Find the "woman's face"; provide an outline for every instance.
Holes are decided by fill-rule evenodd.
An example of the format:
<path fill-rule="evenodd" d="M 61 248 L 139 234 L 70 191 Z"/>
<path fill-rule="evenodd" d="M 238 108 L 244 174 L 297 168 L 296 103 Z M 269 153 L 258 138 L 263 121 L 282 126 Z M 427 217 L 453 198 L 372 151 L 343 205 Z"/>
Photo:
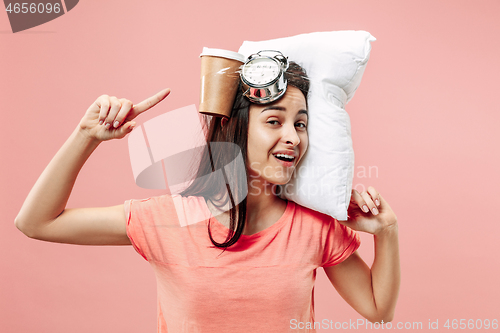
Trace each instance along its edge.
<path fill-rule="evenodd" d="M 307 123 L 308 119 L 306 101 L 302 92 L 297 87 L 289 86 L 283 98 L 272 103 L 264 105 L 251 104 L 249 110 L 248 144 L 247 163 L 251 185 L 256 185 L 255 181 L 281 185 L 286 184 L 290 179 L 295 169 L 308 147 Z"/>

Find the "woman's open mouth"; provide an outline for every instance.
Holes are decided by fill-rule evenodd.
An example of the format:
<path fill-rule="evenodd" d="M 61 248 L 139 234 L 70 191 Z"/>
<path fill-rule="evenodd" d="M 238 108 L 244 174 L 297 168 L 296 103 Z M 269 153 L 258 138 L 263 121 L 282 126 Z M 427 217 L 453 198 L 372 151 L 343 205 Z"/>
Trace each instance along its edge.
<path fill-rule="evenodd" d="M 289 155 L 285 154 L 277 153 L 278 154 L 273 154 L 273 155 L 278 162 L 282 165 L 286 167 L 291 167 L 293 166 L 296 159 L 294 156 Z"/>

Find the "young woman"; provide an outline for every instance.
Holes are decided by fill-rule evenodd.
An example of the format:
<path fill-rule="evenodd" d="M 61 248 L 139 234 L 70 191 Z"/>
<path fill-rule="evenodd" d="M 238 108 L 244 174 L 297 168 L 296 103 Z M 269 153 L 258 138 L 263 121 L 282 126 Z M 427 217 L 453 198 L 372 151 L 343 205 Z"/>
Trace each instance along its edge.
<path fill-rule="evenodd" d="M 245 161 L 246 171 L 226 169 L 227 175 L 210 172 L 225 167 L 231 158 L 226 150 L 213 145 L 211 151 L 203 156 L 197 177 L 191 185 L 179 195 L 167 195 L 140 200 L 132 200 L 114 207 L 66 209 L 66 204 L 77 176 L 84 163 L 101 142 L 125 137 L 135 126 L 133 119 L 163 100 L 169 93 L 168 88 L 135 106 L 130 100 L 102 95 L 91 105 L 75 130 L 46 168 L 30 192 L 15 221 L 17 227 L 30 238 L 63 243 L 101 245 L 131 245 L 153 266 L 158 282 L 158 332 L 214 332 L 315 332 L 313 290 L 317 267 L 322 267 L 338 292 L 355 310 L 372 322 L 392 321 L 399 289 L 400 277 L 397 218 L 387 202 L 372 186 L 362 193 L 352 190 L 348 222 L 339 222 L 332 218 L 276 196 L 278 186 L 287 184 L 308 148 L 307 77 L 300 66 L 291 63 L 287 71 L 288 89 L 282 98 L 265 105 L 252 104 L 239 92 L 229 120 L 208 119 L 207 143 L 228 142 L 237 144 Z M 370 269 L 358 255 L 359 237 L 354 230 L 373 234 L 375 242 L 375 259 Z M 234 184 L 228 185 L 228 175 Z"/>

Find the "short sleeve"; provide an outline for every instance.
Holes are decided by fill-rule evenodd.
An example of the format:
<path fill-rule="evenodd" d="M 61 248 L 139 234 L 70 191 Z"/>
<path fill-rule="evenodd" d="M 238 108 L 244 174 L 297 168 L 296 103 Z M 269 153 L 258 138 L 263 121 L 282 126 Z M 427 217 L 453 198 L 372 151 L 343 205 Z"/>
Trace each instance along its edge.
<path fill-rule="evenodd" d="M 169 252 L 165 247 L 169 245 L 173 227 L 179 227 L 179 221 L 177 217 L 176 211 L 171 195 L 163 195 L 139 200 L 130 200 L 125 202 L 124 206 L 127 219 L 126 228 L 127 234 L 135 250 L 148 261 L 152 261 L 164 260 L 165 254 Z"/>
<path fill-rule="evenodd" d="M 127 234 L 135 250 L 146 260 L 150 262 L 161 262 L 165 263 L 174 261 L 179 252 L 182 252 L 182 245 L 183 237 L 189 236 L 188 230 L 180 225 L 180 218 L 186 223 L 186 214 L 183 202 L 187 200 L 177 195 L 175 197 L 168 194 L 152 197 L 146 199 L 126 201 L 124 205 L 126 217 L 126 228 Z"/>
<path fill-rule="evenodd" d="M 333 218 L 327 233 L 322 262 L 321 266 L 325 267 L 337 265 L 346 259 L 360 247 L 360 238 L 357 232 L 341 224 Z"/>
<path fill-rule="evenodd" d="M 124 202 L 124 206 L 126 217 L 126 231 L 127 235 L 131 242 L 135 250 L 146 260 L 148 260 L 142 249 L 146 241 L 144 234 L 141 230 L 142 228 L 140 221 L 139 215 L 136 210 L 137 206 L 136 200 L 129 200 Z M 132 210 L 132 206 L 134 206 L 134 213 Z"/>

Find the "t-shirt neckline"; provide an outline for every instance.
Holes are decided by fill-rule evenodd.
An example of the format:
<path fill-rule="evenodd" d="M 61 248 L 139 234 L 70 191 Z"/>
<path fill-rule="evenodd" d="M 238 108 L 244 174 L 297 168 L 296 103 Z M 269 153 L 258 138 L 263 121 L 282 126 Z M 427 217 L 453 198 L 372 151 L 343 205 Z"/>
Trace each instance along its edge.
<path fill-rule="evenodd" d="M 261 237 L 274 231 L 279 229 L 288 221 L 290 221 L 294 211 L 295 205 L 294 201 L 287 200 L 287 205 L 285 210 L 281 217 L 275 223 L 268 227 L 256 233 L 249 235 L 241 234 L 240 239 L 249 239 Z M 209 221 L 210 220 L 214 222 L 214 225 L 216 225 L 218 230 L 223 231 L 226 236 L 230 228 L 228 228 L 214 217 L 212 215 L 205 199 L 205 198 L 201 197 L 204 203 L 203 207 L 207 212 L 210 217 Z"/>

